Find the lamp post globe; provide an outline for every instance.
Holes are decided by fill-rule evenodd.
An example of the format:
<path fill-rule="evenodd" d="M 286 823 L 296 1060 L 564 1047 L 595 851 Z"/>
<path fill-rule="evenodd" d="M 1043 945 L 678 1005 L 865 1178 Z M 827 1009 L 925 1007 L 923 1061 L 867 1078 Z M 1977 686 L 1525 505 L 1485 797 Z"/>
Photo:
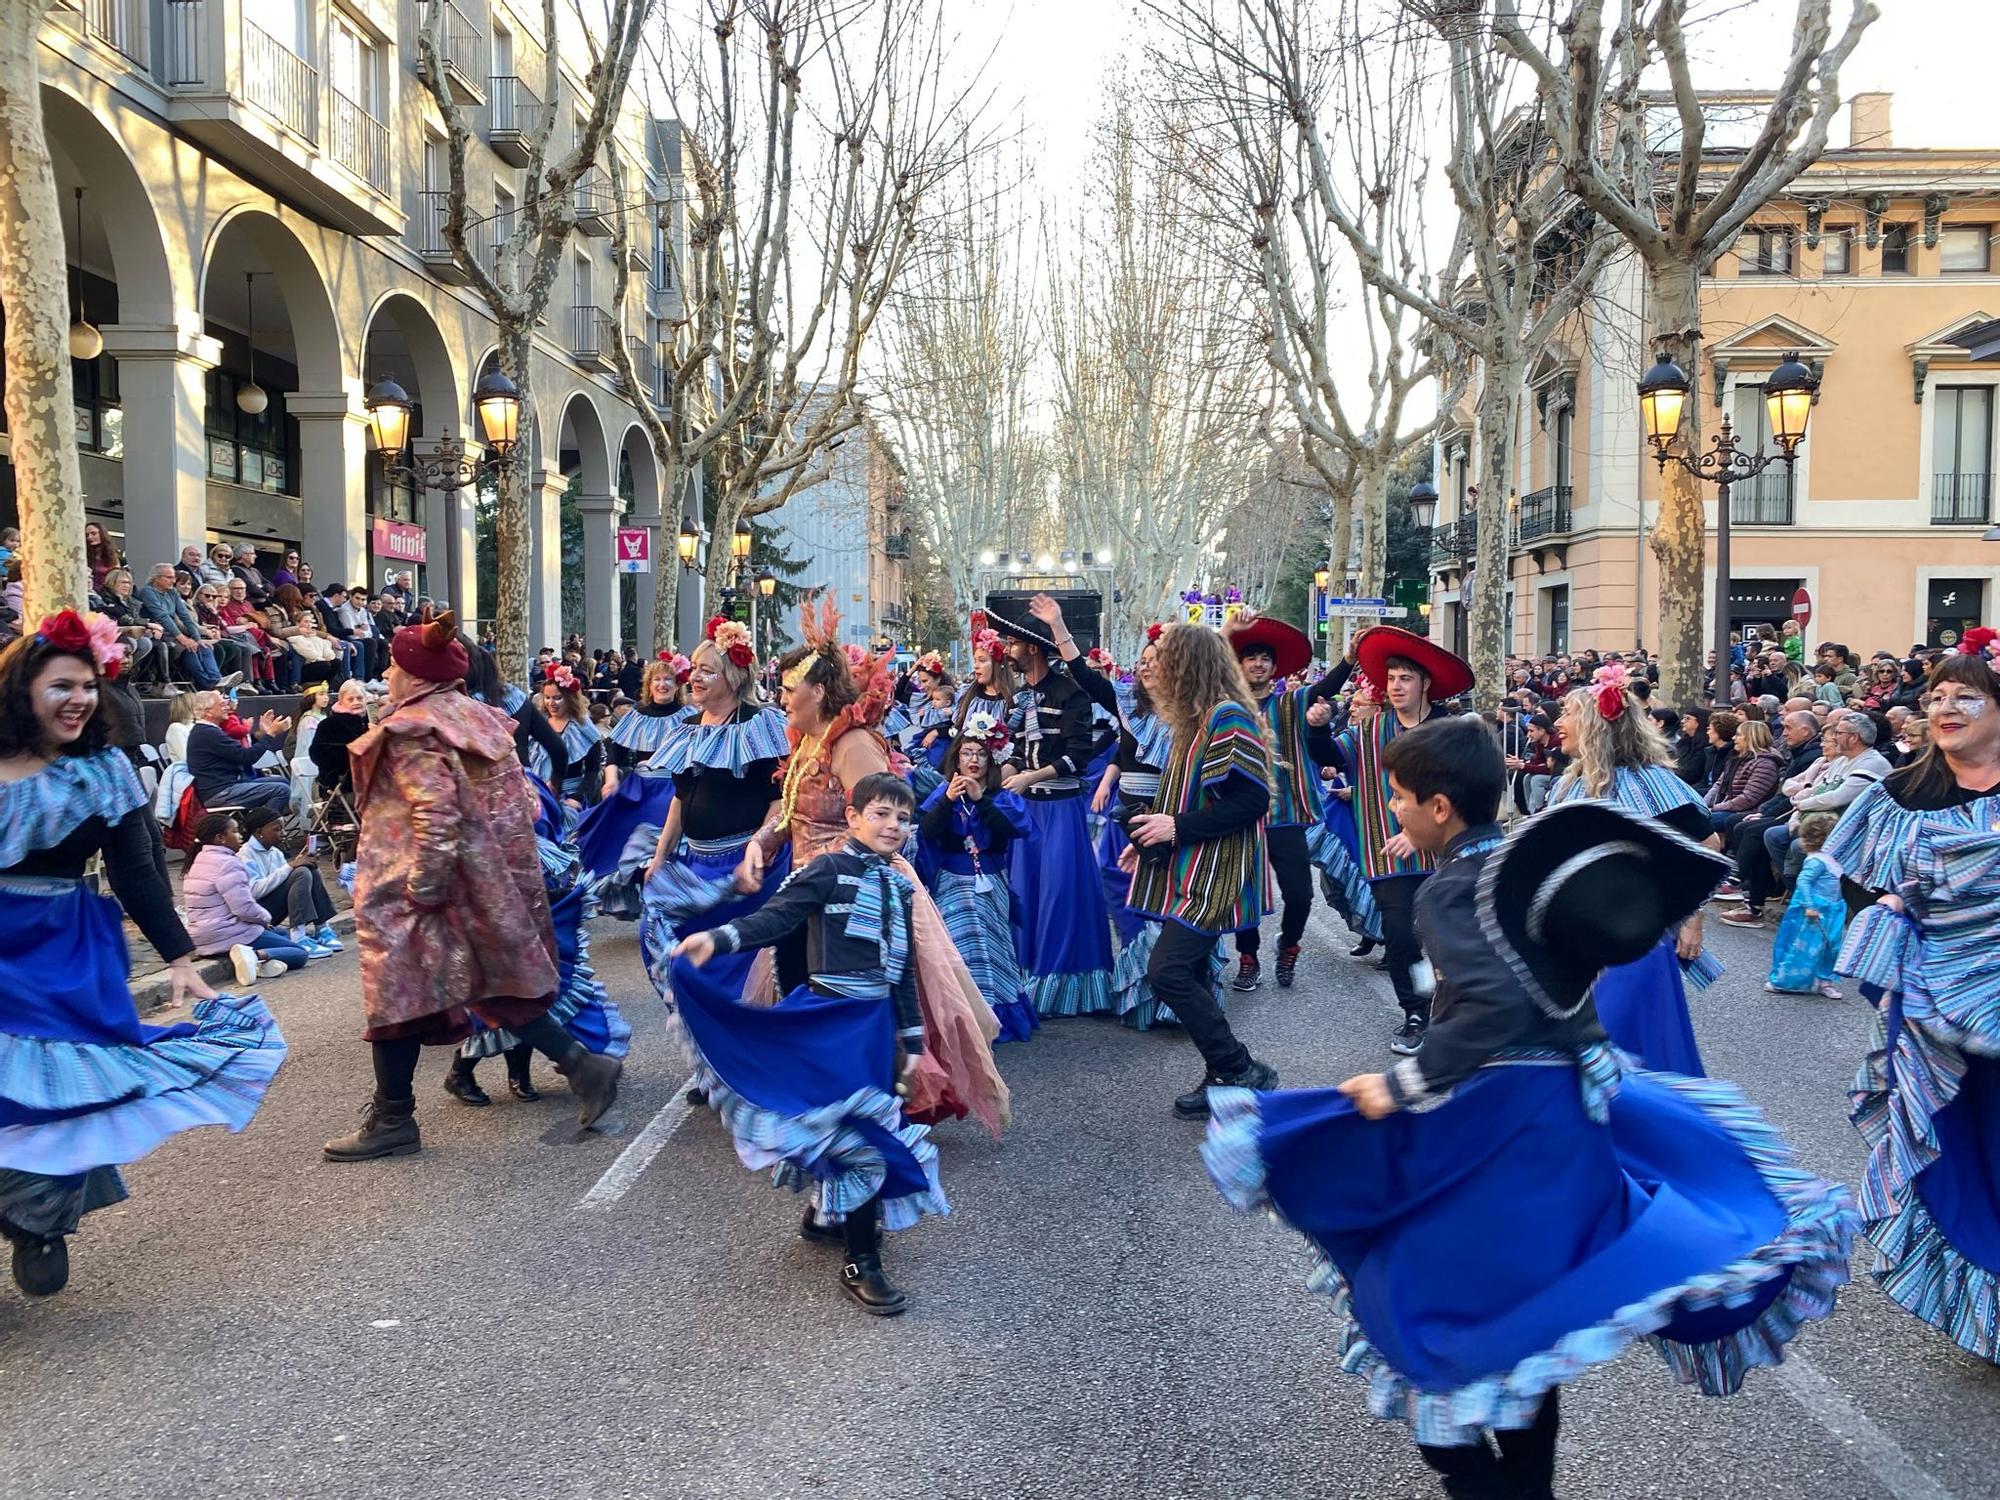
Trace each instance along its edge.
<path fill-rule="evenodd" d="M 751 552 L 753 537 L 748 521 L 740 521 L 731 537 L 731 557 L 739 566 L 747 561 Z"/>
<path fill-rule="evenodd" d="M 1434 524 L 1439 498 L 1435 485 L 1429 479 L 1419 479 L 1409 491 L 1408 500 L 1412 524 L 1420 530 L 1430 530 Z"/>
<path fill-rule="evenodd" d="M 756 586 L 759 594 L 766 599 L 771 599 L 774 595 L 778 580 L 774 575 L 767 571 L 757 573 Z"/>
<path fill-rule="evenodd" d="M 473 394 L 473 401 L 485 444 L 504 458 L 517 443 L 521 404 L 520 394 L 515 383 L 497 368 L 492 368 L 481 378 Z"/>
<path fill-rule="evenodd" d="M 1331 569 L 1327 564 L 1323 563 L 1314 570 L 1314 586 L 1323 595 L 1327 590 L 1331 580 Z"/>
<path fill-rule="evenodd" d="M 677 536 L 676 545 L 678 555 L 683 567 L 693 567 L 700 542 L 700 537 L 691 524 L 684 524 Z"/>
<path fill-rule="evenodd" d="M 1773 438 L 1788 458 L 1794 457 L 1798 447 L 1805 437 L 1818 384 L 1809 368 L 1799 361 L 1795 352 L 1788 352 L 1783 362 L 1767 377 L 1764 388 L 1768 419 Z"/>
<path fill-rule="evenodd" d="M 1691 385 L 1685 372 L 1662 351 L 1639 383 L 1638 389 L 1643 426 L 1648 440 L 1653 444 L 1658 461 L 1664 464 L 1668 450 L 1678 435 Z"/>
<path fill-rule="evenodd" d="M 412 404 L 407 392 L 391 377 L 384 376 L 368 393 L 364 403 L 371 437 L 377 450 L 385 456 L 394 457 L 403 451 L 408 441 Z"/>

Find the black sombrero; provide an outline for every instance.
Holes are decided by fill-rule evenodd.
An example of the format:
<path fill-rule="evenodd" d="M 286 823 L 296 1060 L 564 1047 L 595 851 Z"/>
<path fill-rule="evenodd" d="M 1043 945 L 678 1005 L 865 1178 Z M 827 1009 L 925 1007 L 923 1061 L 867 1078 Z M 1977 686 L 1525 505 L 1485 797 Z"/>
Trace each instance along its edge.
<path fill-rule="evenodd" d="M 1026 612 L 1025 604 L 988 598 L 985 608 L 988 624 L 1004 638 L 1015 639 L 1042 647 L 1052 657 L 1057 656 L 1059 648 L 1053 638 L 1043 627 L 1041 622 Z"/>
<path fill-rule="evenodd" d="M 1639 959 L 1657 945 L 1665 931 L 1694 913 L 1733 868 L 1730 859 L 1706 849 L 1658 822 L 1604 801 L 1584 800 L 1557 805 L 1519 825 L 1481 869 L 1476 905 L 1487 936 L 1541 1010 L 1564 1018 L 1578 1010 L 1602 970 Z"/>

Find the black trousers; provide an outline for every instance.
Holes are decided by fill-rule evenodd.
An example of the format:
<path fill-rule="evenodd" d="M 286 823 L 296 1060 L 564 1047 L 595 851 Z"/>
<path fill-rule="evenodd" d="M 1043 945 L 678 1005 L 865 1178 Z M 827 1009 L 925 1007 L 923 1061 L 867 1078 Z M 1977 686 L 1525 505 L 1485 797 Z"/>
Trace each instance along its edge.
<path fill-rule="evenodd" d="M 1266 834 L 1268 855 L 1282 904 L 1280 948 L 1297 947 L 1300 943 L 1312 909 L 1313 889 L 1305 829 L 1301 826 L 1268 827 Z M 1234 944 L 1239 954 L 1256 955 L 1261 947 L 1261 930 L 1254 926 L 1237 931 Z"/>
<path fill-rule="evenodd" d="M 383 1103 L 409 1106 L 414 1097 L 413 1081 L 422 1050 L 422 1041 L 414 1036 L 370 1043 L 377 1099 Z M 557 1022 L 542 1014 L 531 1023 L 512 1028 L 522 1044 L 542 1052 L 556 1062 L 563 1063 L 583 1049 Z"/>
<path fill-rule="evenodd" d="M 1424 874 L 1411 874 L 1380 878 L 1371 882 L 1371 889 L 1382 918 L 1386 964 L 1397 1001 L 1406 1014 L 1428 1021 L 1431 997 L 1418 994 L 1413 971 L 1422 954 L 1414 930 L 1414 902 Z"/>
<path fill-rule="evenodd" d="M 1492 1437 L 1498 1452 L 1485 1441 L 1467 1447 L 1418 1446 L 1425 1463 L 1442 1477 L 1447 1494 L 1455 1500 L 1551 1500 L 1559 1424 L 1558 1389 L 1550 1389 L 1531 1427 L 1517 1430 L 1494 1430 Z"/>
<path fill-rule="evenodd" d="M 1236 1038 L 1210 987 L 1210 957 L 1216 941 L 1215 935 L 1196 932 L 1176 922 L 1164 921 L 1148 965 L 1147 979 L 1157 999 L 1169 1006 L 1204 1059 L 1210 1074 L 1219 1077 L 1235 1076 L 1248 1067 L 1252 1059 L 1248 1050 Z"/>

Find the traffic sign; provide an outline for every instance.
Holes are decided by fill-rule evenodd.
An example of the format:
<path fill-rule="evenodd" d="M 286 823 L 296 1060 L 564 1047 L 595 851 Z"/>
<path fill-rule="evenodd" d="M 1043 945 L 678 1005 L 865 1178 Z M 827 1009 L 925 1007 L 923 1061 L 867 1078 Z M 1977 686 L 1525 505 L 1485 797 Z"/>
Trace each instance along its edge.
<path fill-rule="evenodd" d="M 647 528 L 621 528 L 616 531 L 615 572 L 637 574 L 651 572 L 650 551 L 651 530 Z"/>
<path fill-rule="evenodd" d="M 1802 631 L 1810 623 L 1813 611 L 1811 595 L 1805 587 L 1799 587 L 1793 595 L 1791 602 L 1791 615 Z"/>
<path fill-rule="evenodd" d="M 1400 607 L 1393 607 L 1381 600 L 1339 600 L 1330 602 L 1327 612 L 1330 616 L 1344 618 L 1382 618 L 1393 613 L 1402 613 Z"/>

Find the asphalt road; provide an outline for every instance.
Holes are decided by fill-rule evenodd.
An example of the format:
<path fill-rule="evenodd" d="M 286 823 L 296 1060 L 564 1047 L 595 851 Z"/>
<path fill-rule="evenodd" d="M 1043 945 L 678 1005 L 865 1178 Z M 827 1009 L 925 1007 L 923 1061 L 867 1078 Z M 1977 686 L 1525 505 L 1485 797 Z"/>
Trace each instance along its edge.
<path fill-rule="evenodd" d="M 1018 1120 L 1003 1144 L 959 1123 L 939 1132 L 953 1215 L 891 1239 L 890 1267 L 916 1300 L 903 1319 L 868 1320 L 836 1290 L 837 1253 L 796 1238 L 799 1203 L 738 1166 L 711 1115 L 686 1111 L 630 927 L 598 923 L 598 967 L 638 1028 L 614 1136 L 573 1140 L 566 1092 L 544 1063 L 545 1101 L 469 1110 L 440 1093 L 441 1054 L 423 1065 L 423 1154 L 354 1167 L 323 1164 L 319 1143 L 349 1127 L 368 1087 L 352 953 L 268 987 L 293 1051 L 260 1116 L 241 1137 L 208 1130 L 178 1137 L 131 1171 L 132 1201 L 87 1220 L 67 1293 L 38 1305 L 0 1289 L 0 1496 L 466 1496 L 513 1493 L 568 1497 L 1125 1497 L 1232 1500 L 1437 1495 L 1402 1430 L 1367 1418 L 1358 1386 L 1338 1371 L 1325 1304 L 1303 1293 L 1303 1243 L 1271 1223 L 1230 1215 L 1200 1170 L 1197 1127 L 1174 1122 L 1166 1105 L 1197 1071 L 1184 1038 L 1071 1020 L 1002 1053 Z M 1580 1498 L 1984 1500 L 2000 1490 L 2000 1377 L 1886 1301 L 1866 1279 L 1864 1249 L 1839 1313 L 1792 1347 L 1803 1357 L 1725 1402 L 1694 1397 L 1642 1348 L 1566 1393 L 1560 1493 Z M 1854 1182 L 1862 1161 L 1842 1093 L 1867 1038 L 1863 1004 L 1762 994 L 1766 938 L 1710 925 L 1732 974 L 1696 1002 L 1696 1026 L 1712 1072 L 1741 1082 L 1819 1172 Z M 1317 922 L 1295 991 L 1266 990 L 1234 1006 L 1242 1034 L 1294 1084 L 1327 1083 L 1381 1062 L 1394 1014 L 1382 975 L 1344 956 L 1345 938 Z"/>

